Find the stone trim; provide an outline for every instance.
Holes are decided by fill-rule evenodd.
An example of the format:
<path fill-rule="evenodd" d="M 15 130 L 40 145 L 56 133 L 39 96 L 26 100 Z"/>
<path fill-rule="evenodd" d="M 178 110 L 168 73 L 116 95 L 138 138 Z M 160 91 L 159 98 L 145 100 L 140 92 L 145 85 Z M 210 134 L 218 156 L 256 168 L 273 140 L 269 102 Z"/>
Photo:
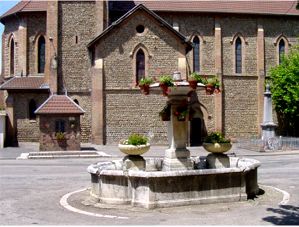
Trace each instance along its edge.
<path fill-rule="evenodd" d="M 45 34 L 41 32 L 42 33 L 38 33 L 35 37 L 33 43 L 34 41 L 34 46 L 35 52 L 34 50 L 35 56 L 35 64 L 34 69 L 36 73 L 37 74 L 43 76 L 45 73 L 46 72 L 42 73 L 38 73 L 38 45 L 39 39 L 43 36 L 45 40 L 45 46 L 46 44 L 47 46 L 46 41 L 47 43 L 46 36 Z M 46 45 L 45 47 L 45 58 L 46 56 Z M 45 60 L 46 62 L 46 59 Z"/>
<path fill-rule="evenodd" d="M 145 77 L 149 76 L 148 75 L 149 67 L 149 59 L 152 58 L 152 54 L 150 54 L 147 48 L 141 43 L 140 43 L 134 47 L 132 52 L 130 52 L 130 56 L 132 59 L 133 74 L 132 81 L 132 85 L 133 87 L 137 85 L 137 79 L 136 62 L 136 57 L 137 53 L 140 49 L 144 52 L 145 60 Z"/>
<path fill-rule="evenodd" d="M 230 42 L 232 46 L 232 50 L 233 68 L 233 74 L 239 76 L 244 75 L 245 69 L 246 69 L 245 66 L 246 50 L 245 45 L 248 45 L 248 43 L 244 36 L 239 32 L 237 32 L 233 37 Z M 235 47 L 237 38 L 239 38 L 241 39 L 242 51 L 242 72 L 240 73 L 236 73 L 236 54 Z"/>
<path fill-rule="evenodd" d="M 197 73 L 201 73 L 202 72 L 203 60 L 203 54 L 202 54 L 203 52 L 202 47 L 203 49 L 203 44 L 207 43 L 206 42 L 203 38 L 203 36 L 199 33 L 193 33 L 190 37 L 190 41 L 191 41 L 193 45 L 193 41 L 196 36 L 199 40 L 200 41 L 199 46 L 199 65 L 200 71 Z M 193 73 L 194 69 L 194 48 L 192 48 L 190 59 L 191 61 L 191 70 Z"/>
<path fill-rule="evenodd" d="M 282 39 L 284 41 L 285 45 L 285 55 L 288 54 L 289 50 L 289 46 L 291 46 L 291 44 L 286 36 L 283 33 L 279 35 L 274 39 L 274 43 L 273 41 L 274 46 L 276 46 L 276 62 L 278 66 L 279 64 L 279 43 Z"/>

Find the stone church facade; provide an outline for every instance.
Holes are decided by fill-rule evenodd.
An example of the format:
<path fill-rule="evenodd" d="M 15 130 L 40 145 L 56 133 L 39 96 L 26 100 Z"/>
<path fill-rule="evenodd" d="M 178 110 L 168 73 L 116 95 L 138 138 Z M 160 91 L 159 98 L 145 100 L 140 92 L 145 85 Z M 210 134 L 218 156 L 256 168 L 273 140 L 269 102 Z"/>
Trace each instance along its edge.
<path fill-rule="evenodd" d="M 98 144 L 115 144 L 132 133 L 153 134 L 152 144 L 166 144 L 167 122 L 162 122 L 159 118 L 158 112 L 164 107 L 166 100 L 159 91 L 152 91 L 149 96 L 142 95 L 138 87 L 139 69 L 136 65 L 140 62 L 139 53 L 143 56 L 143 76 L 157 77 L 179 71 L 185 80 L 194 70 L 207 77 L 215 75 L 221 80 L 221 94 L 206 95 L 204 90 L 197 89 L 195 102 L 198 108 L 197 116 L 189 123 L 189 136 L 201 140 L 207 132 L 215 130 L 224 132 L 226 136 L 237 138 L 256 136 L 260 135 L 260 125 L 262 121 L 264 84 L 271 68 L 279 63 L 280 56 L 288 52 L 299 36 L 299 11 L 295 9 L 297 1 L 278 2 L 260 1 L 253 3 L 253 1 L 167 1 L 128 1 L 124 2 L 102 1 L 22 1 L 0 18 L 5 27 L 2 39 L 2 82 L 1 88 L 5 101 L 4 105 L 8 116 L 8 137 L 11 142 L 39 141 L 39 120 L 33 113 L 52 93 L 64 94 L 65 92 L 87 112 L 81 117 L 81 137 L 83 142 L 92 142 Z"/>

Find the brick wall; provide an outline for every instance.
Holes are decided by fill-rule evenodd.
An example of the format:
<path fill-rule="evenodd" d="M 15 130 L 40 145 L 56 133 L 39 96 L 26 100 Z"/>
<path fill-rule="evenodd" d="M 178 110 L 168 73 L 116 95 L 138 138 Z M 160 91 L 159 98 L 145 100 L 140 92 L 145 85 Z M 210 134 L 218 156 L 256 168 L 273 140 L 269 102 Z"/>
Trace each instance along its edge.
<path fill-rule="evenodd" d="M 37 94 L 29 93 L 16 93 L 13 95 L 14 101 L 14 117 L 16 121 L 17 131 L 17 138 L 19 142 L 27 141 L 32 142 L 38 142 L 39 140 L 39 133 L 40 135 L 39 126 L 39 119 L 34 120 L 30 120 L 29 117 L 29 100 L 34 99 L 36 103 L 37 108 L 48 98 L 48 94 L 44 94 L 36 93 Z"/>
<path fill-rule="evenodd" d="M 61 151 L 65 150 L 76 151 L 80 150 L 80 116 L 70 116 L 75 119 L 71 124 L 69 116 L 59 116 L 39 115 L 40 129 L 40 151 Z M 65 121 L 65 140 L 57 140 L 56 136 L 55 127 L 55 120 L 61 120 Z"/>
<path fill-rule="evenodd" d="M 224 129 L 226 136 L 238 138 L 243 137 L 249 137 L 257 135 L 257 131 L 259 126 L 257 120 L 257 77 L 228 76 L 224 76 L 223 84 L 225 89 L 224 96 Z"/>

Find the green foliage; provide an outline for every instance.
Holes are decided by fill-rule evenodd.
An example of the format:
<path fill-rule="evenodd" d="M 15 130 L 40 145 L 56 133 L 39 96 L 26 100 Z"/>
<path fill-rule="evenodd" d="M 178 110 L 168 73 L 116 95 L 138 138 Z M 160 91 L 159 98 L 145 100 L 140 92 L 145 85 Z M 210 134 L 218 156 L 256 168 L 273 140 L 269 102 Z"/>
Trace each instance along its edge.
<path fill-rule="evenodd" d="M 175 86 L 174 85 L 173 80 L 171 76 L 167 75 L 164 75 L 160 77 L 159 80 L 160 84 L 164 84 L 168 86 L 169 87 Z"/>
<path fill-rule="evenodd" d="M 207 85 L 208 85 L 208 84 L 213 86 L 214 87 L 220 87 L 220 83 L 219 79 L 215 76 L 212 77 L 205 80 L 207 81 L 204 81 L 204 84 Z"/>
<path fill-rule="evenodd" d="M 194 72 L 189 75 L 189 80 L 195 80 L 199 83 L 203 83 L 204 80 L 203 79 L 198 73 Z"/>
<path fill-rule="evenodd" d="M 225 139 L 225 138 L 221 132 L 214 132 L 210 133 L 205 139 L 204 142 L 207 143 L 229 143 L 231 142 L 230 139 Z"/>
<path fill-rule="evenodd" d="M 127 142 L 128 145 L 143 145 L 147 144 L 148 140 L 145 136 L 142 136 L 138 134 L 131 134 L 128 139 Z"/>
<path fill-rule="evenodd" d="M 299 110 L 299 45 L 295 45 L 292 49 L 288 55 L 283 57 L 283 59 L 280 65 L 278 65 L 270 70 L 270 82 L 273 101 L 277 114 L 280 126 L 282 130 L 282 134 L 293 136 L 298 136 L 299 132 L 298 128 Z"/>
<path fill-rule="evenodd" d="M 146 78 L 142 78 L 139 83 L 140 86 L 147 85 L 149 85 L 153 83 L 153 79 L 150 77 L 144 77 Z"/>
<path fill-rule="evenodd" d="M 57 140 L 61 140 L 65 139 L 65 136 L 63 132 L 57 132 L 55 135 Z"/>

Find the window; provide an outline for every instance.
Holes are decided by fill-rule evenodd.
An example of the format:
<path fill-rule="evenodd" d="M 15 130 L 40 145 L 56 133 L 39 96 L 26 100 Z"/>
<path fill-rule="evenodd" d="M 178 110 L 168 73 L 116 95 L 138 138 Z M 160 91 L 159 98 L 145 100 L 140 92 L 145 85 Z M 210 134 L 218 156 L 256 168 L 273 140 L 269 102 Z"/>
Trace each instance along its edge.
<path fill-rule="evenodd" d="M 72 100 L 78 105 L 79 105 L 79 101 L 76 99 Z"/>
<path fill-rule="evenodd" d="M 56 133 L 60 132 L 64 133 L 65 131 L 65 121 L 63 120 L 57 120 L 55 123 L 55 131 Z"/>
<path fill-rule="evenodd" d="M 14 45 L 15 45 L 13 37 L 10 42 L 10 75 L 13 75 L 14 73 L 14 58 L 15 52 L 14 54 L 15 50 Z"/>
<path fill-rule="evenodd" d="M 40 36 L 38 40 L 38 60 L 37 58 L 38 64 L 38 73 L 44 73 L 45 65 L 45 38 L 42 36 Z"/>
<path fill-rule="evenodd" d="M 195 72 L 199 72 L 200 70 L 200 41 L 198 37 L 196 36 L 193 40 L 194 47 L 193 52 L 193 71 Z"/>
<path fill-rule="evenodd" d="M 285 54 L 285 43 L 283 39 L 281 39 L 279 43 L 279 50 L 278 48 L 279 54 L 278 52 L 279 56 L 278 55 L 279 58 L 279 64 L 281 64 L 283 57 Z"/>
<path fill-rule="evenodd" d="M 139 82 L 145 75 L 145 57 L 144 53 L 142 49 L 139 49 L 136 55 L 136 82 L 139 83 Z"/>
<path fill-rule="evenodd" d="M 36 103 L 32 98 L 29 103 L 29 119 L 31 120 L 35 120 L 36 118 L 36 114 L 34 113 L 36 109 Z"/>
<path fill-rule="evenodd" d="M 144 32 L 145 28 L 143 25 L 138 25 L 136 28 L 137 33 L 141 34 L 142 33 Z"/>
<path fill-rule="evenodd" d="M 236 40 L 235 45 L 235 72 L 238 73 L 242 73 L 242 43 L 240 38 L 239 36 Z"/>

